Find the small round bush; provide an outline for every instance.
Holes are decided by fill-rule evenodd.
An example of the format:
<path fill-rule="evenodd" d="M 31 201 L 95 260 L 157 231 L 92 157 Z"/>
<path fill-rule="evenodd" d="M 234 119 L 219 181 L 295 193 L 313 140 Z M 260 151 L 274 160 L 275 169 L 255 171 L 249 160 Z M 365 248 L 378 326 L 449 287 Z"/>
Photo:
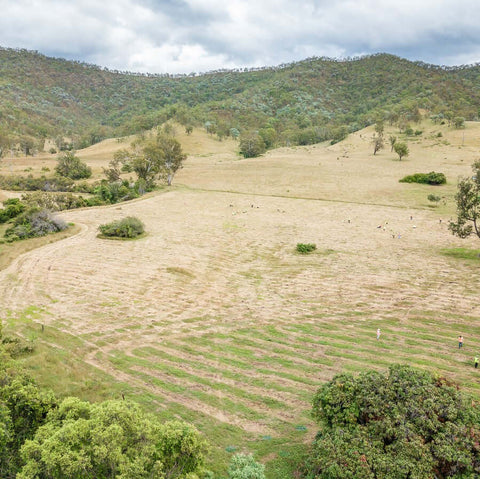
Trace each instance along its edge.
<path fill-rule="evenodd" d="M 144 224 L 138 218 L 134 217 L 126 217 L 126 218 L 106 224 L 100 225 L 98 229 L 102 235 L 107 237 L 128 238 L 136 238 L 144 233 Z"/>
<path fill-rule="evenodd" d="M 313 252 L 315 249 L 316 251 L 316 245 L 311 243 L 303 244 L 305 243 L 298 243 L 296 247 L 297 252 L 301 253 L 302 254 L 307 254 Z"/>

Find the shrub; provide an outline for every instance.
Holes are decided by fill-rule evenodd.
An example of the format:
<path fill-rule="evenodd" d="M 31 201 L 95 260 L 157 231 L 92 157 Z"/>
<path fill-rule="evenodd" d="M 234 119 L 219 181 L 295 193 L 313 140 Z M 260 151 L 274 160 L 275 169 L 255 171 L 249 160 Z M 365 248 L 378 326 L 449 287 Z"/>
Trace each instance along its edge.
<path fill-rule="evenodd" d="M 128 217 L 123 219 L 99 226 L 99 230 L 102 235 L 107 237 L 130 238 L 134 238 L 139 236 L 144 233 L 144 225 L 138 218 L 134 217 Z"/>
<path fill-rule="evenodd" d="M 429 173 L 414 173 L 416 174 L 406 176 L 398 181 L 408 183 L 415 183 L 435 185 L 440 185 L 446 183 L 446 176 L 442 173 L 437 173 L 433 171 Z"/>
<path fill-rule="evenodd" d="M 78 208 L 87 206 L 87 202 L 83 197 L 75 195 L 71 193 L 60 193 L 36 191 L 35 192 L 22 195 L 22 201 L 30 207 L 37 207 L 47 209 L 51 211 L 59 211 Z"/>
<path fill-rule="evenodd" d="M 28 209 L 14 219 L 11 227 L 7 229 L 4 236 L 9 241 L 13 241 L 46 235 L 50 233 L 61 231 L 67 228 L 67 225 L 64 220 L 53 216 L 49 210 L 34 207 Z"/>
<path fill-rule="evenodd" d="M 251 454 L 250 455 L 240 454 L 235 454 L 232 459 L 228 471 L 228 479 L 265 479 L 265 472 L 264 474 L 265 467 L 264 465 L 256 462 Z"/>
<path fill-rule="evenodd" d="M 13 199 L 9 199 L 3 202 L 5 208 L 0 211 L 0 223 L 4 223 L 17 216 L 22 213 L 25 209 L 25 205 L 18 200 L 20 199 L 14 198 Z"/>
<path fill-rule="evenodd" d="M 74 188 L 74 182 L 72 179 L 63 177 L 49 178 L 42 176 L 39 178 L 35 178 L 31 175 L 27 176 L 10 176 L 0 177 L 0 189 L 15 191 L 35 191 L 39 190 L 44 191 L 72 191 Z"/>
<path fill-rule="evenodd" d="M 296 246 L 297 253 L 298 252 L 302 254 L 307 254 L 313 252 L 315 249 L 316 251 L 316 245 L 311 243 L 303 244 L 305 243 L 298 243 Z"/>
<path fill-rule="evenodd" d="M 120 201 L 126 201 L 138 197 L 138 193 L 135 188 L 131 188 L 128 183 L 128 181 L 119 182 L 119 181 L 112 182 L 108 182 L 104 179 L 99 186 L 95 188 L 95 194 L 105 203 L 116 203 Z"/>

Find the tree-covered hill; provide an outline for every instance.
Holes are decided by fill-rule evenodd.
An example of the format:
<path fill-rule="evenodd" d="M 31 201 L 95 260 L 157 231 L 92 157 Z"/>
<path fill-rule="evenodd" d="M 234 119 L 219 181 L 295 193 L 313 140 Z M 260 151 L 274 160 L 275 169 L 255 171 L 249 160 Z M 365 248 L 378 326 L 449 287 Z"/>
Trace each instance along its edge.
<path fill-rule="evenodd" d="M 0 48 L 0 140 L 2 146 L 32 142 L 47 137 L 67 137 L 73 139 L 76 147 L 87 146 L 105 137 L 140 132 L 172 117 L 184 125 L 206 125 L 210 132 L 222 137 L 251 130 L 260 130 L 267 146 L 286 144 L 305 144 L 338 139 L 348 133 L 372 123 L 380 117 L 392 122 L 415 122 L 419 108 L 448 120 L 457 115 L 470 120 L 478 119 L 480 107 L 480 66 L 442 67 L 409 61 L 387 54 L 381 54 L 341 61 L 322 58 L 315 58 L 277 67 L 251 70 L 219 71 L 195 75 L 146 75 L 105 70 L 97 66 L 47 57 L 32 51 Z"/>

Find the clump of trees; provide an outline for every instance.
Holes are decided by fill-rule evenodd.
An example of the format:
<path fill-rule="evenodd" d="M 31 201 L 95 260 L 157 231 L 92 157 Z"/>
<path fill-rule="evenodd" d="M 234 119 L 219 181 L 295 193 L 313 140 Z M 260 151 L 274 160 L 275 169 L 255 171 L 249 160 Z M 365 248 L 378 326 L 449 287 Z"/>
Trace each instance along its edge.
<path fill-rule="evenodd" d="M 439 185 L 446 184 L 447 180 L 445 174 L 432 171 L 428 173 L 416 173 L 412 175 L 408 175 L 399 180 L 399 182 L 410 183 L 416 183 L 434 185 Z"/>
<path fill-rule="evenodd" d="M 99 230 L 102 236 L 116 238 L 122 238 L 131 239 L 136 238 L 141 235 L 145 233 L 144 225 L 142 221 L 135 217 L 130 216 L 123 219 L 99 226 Z"/>
<path fill-rule="evenodd" d="M 168 135 L 165 131 L 159 130 L 156 135 L 146 136 L 139 136 L 131 145 L 130 149 L 123 149 L 116 152 L 108 170 L 106 170 L 107 177 L 111 180 L 119 179 L 121 171 L 132 171 L 136 173 L 138 181 L 143 182 L 147 190 L 153 189 L 156 185 L 156 181 L 161 181 L 170 186 L 177 171 L 182 168 L 186 157 L 182 150 L 180 143 L 172 136 Z"/>
<path fill-rule="evenodd" d="M 457 206 L 457 220 L 449 222 L 449 229 L 453 234 L 461 238 L 465 238 L 475 233 L 480 239 L 480 160 L 476 160 L 472 165 L 473 175 L 470 177 L 465 177 L 459 181 L 455 198 Z"/>
<path fill-rule="evenodd" d="M 386 374 L 375 371 L 365 372 L 356 377 L 350 374 L 339 374 L 317 391 L 313 401 L 313 416 L 321 426 L 305 465 L 305 479 L 337 479 L 351 477 L 368 479 L 381 478 L 407 479 L 415 477 L 419 478 L 480 477 L 480 412 L 477 404 L 463 396 L 456 385 L 443 378 L 403 365 L 393 365 Z"/>

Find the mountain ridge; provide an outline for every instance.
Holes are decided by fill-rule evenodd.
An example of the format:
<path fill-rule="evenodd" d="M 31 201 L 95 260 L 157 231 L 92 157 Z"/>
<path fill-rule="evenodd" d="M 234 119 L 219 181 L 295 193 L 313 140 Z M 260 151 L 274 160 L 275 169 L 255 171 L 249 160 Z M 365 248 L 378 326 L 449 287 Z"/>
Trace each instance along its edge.
<path fill-rule="evenodd" d="M 398 121 L 399 115 L 406 123 L 416 121 L 416 111 L 420 108 L 426 112 L 444 117 L 461 116 L 468 120 L 477 120 L 480 113 L 480 65 L 448 67 L 410 61 L 387 53 L 382 53 L 344 60 L 312 58 L 273 67 L 215 71 L 192 75 L 146 74 L 114 71 L 86 63 L 48 57 L 35 51 L 0 48 L 0 133 L 17 142 L 25 138 L 36 140 L 57 136 L 74 138 L 75 147 L 85 147 L 107 137 L 120 136 L 140 132 L 172 118 L 184 125 L 211 125 L 211 132 L 222 138 L 231 134 L 232 128 L 240 133 L 250 130 L 274 129 L 276 144 L 307 144 L 335 138 L 335 129 L 342 128 L 347 132 L 355 131 L 382 118 L 387 121 Z"/>

